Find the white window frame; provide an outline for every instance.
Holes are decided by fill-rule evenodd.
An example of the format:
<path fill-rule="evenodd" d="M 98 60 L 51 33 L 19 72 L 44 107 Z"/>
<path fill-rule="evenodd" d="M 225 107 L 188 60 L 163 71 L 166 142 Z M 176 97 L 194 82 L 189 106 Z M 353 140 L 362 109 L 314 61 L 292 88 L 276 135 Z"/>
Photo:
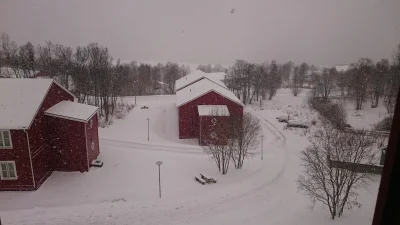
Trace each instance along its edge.
<path fill-rule="evenodd" d="M 17 180 L 18 178 L 17 171 L 15 163 L 15 161 L 0 161 L 0 180 Z M 3 177 L 2 169 L 1 168 L 1 164 L 4 164 L 5 162 L 7 169 L 7 171 L 9 171 L 8 168 L 8 164 L 11 163 L 13 164 L 14 168 L 15 177 Z"/>
<path fill-rule="evenodd" d="M 4 145 L 0 146 L 0 149 L 12 149 L 13 147 L 11 134 L 10 130 L 0 130 L 0 138 L 2 142 L 2 143 Z M 10 146 L 5 146 L 5 144 L 3 132 L 8 132 L 10 144 Z"/>

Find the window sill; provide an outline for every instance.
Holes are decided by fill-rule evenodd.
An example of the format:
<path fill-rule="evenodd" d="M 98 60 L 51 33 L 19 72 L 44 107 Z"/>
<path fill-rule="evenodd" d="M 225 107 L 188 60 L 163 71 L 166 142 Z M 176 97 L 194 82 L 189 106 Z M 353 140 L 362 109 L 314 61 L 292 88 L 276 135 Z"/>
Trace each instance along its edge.
<path fill-rule="evenodd" d="M 8 181 L 16 180 L 19 178 L 17 177 L 15 178 L 1 178 L 0 180 L 10 180 Z"/>

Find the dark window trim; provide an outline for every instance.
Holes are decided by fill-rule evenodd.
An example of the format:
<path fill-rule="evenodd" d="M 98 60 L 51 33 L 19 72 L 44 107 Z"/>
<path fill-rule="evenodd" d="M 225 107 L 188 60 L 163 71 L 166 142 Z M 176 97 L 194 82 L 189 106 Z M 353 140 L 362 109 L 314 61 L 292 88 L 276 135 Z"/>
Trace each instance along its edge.
<path fill-rule="evenodd" d="M 397 97 L 394 115 L 388 146 L 386 153 L 386 156 L 377 199 L 373 221 L 372 225 L 385 225 L 400 224 L 400 150 L 399 152 L 400 144 L 400 88 Z"/>

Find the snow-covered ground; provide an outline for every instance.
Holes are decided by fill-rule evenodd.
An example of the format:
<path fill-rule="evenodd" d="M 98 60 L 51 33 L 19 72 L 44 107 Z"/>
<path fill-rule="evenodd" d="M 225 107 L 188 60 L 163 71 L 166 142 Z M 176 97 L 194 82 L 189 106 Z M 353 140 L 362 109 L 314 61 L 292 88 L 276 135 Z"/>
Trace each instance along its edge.
<path fill-rule="evenodd" d="M 345 213 L 344 217 L 331 222 L 327 209 L 318 204 L 311 211 L 309 199 L 297 192 L 296 179 L 301 171 L 299 153 L 308 145 L 307 134 L 301 129 L 283 129 L 284 124 L 276 121 L 276 117 L 288 113 L 304 120 L 310 120 L 316 117 L 315 113 L 309 111 L 304 101 L 306 93 L 294 98 L 288 89 L 281 89 L 272 101 L 264 100 L 261 108 L 255 104 L 245 109 L 260 118 L 264 136 L 264 160 L 260 160 L 259 154 L 246 161 L 242 170 L 235 170 L 232 166 L 227 175 L 220 175 L 214 163 L 202 151 L 195 140 L 178 140 L 177 110 L 175 104 L 175 96 L 160 96 L 138 97 L 136 107 L 122 120 L 115 120 L 111 127 L 99 129 L 101 153 L 99 158 L 104 161 L 104 167 L 93 169 L 88 173 L 68 173 L 56 172 L 36 192 L 0 192 L 0 216 L 4 224 L 75 224 L 219 224 L 293 224 L 300 225 L 337 224 L 344 225 L 371 224 L 380 177 L 366 190 L 361 191 L 359 199 L 364 207 Z M 201 186 L 192 178 L 199 173 L 204 173 L 218 180 L 216 184 Z M 164 162 L 161 166 L 162 198 L 158 199 L 158 172 L 155 163 L 158 159 Z M 150 140 L 147 140 L 147 118 L 150 118 Z M 133 102 L 135 97 L 128 97 L 123 100 Z M 140 109 L 147 105 L 149 109 Z"/>
<path fill-rule="evenodd" d="M 355 102 L 351 100 L 347 100 L 349 101 L 346 101 L 346 107 L 348 123 L 353 127 L 361 129 L 373 129 L 374 125 L 382 120 L 386 117 L 388 116 L 387 111 L 384 106 L 382 100 L 380 103 L 377 108 L 371 108 L 371 105 L 369 101 L 365 103 L 363 109 L 361 110 L 355 110 Z"/>

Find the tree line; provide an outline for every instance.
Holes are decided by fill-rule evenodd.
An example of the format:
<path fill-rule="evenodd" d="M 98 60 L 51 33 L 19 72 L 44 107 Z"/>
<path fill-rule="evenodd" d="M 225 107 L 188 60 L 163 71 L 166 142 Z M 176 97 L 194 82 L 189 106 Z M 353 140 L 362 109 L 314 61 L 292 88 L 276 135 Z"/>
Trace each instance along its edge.
<path fill-rule="evenodd" d="M 102 118 L 108 123 L 112 116 L 116 106 L 118 97 L 122 96 L 133 95 L 172 94 L 175 88 L 175 81 L 181 77 L 187 75 L 190 71 L 189 67 L 169 62 L 164 64 L 160 63 L 154 66 L 147 64 L 140 64 L 134 61 L 127 63 L 121 63 L 120 60 L 114 60 L 107 48 L 95 43 L 91 43 L 86 46 L 79 46 L 74 49 L 70 47 L 59 44 L 55 44 L 49 41 L 44 45 L 35 46 L 30 42 L 19 46 L 5 33 L 1 33 L 0 38 L 0 77 L 5 77 L 14 76 L 17 78 L 31 78 L 37 75 L 53 78 L 77 96 L 79 102 L 92 104 L 99 107 Z"/>
<path fill-rule="evenodd" d="M 372 109 L 377 107 L 379 103 L 383 101 L 388 113 L 392 115 L 400 83 L 400 43 L 392 56 L 392 60 L 387 59 L 383 59 L 375 63 L 370 58 L 361 58 L 355 63 L 349 64 L 348 69 L 338 71 L 336 67 L 326 68 L 319 68 L 315 66 L 304 63 L 297 65 L 290 61 L 282 64 L 279 64 L 274 60 L 269 63 L 257 64 L 251 63 L 244 60 L 237 60 L 233 66 L 227 69 L 227 74 L 225 82 L 228 88 L 245 104 L 251 104 L 256 101 L 269 99 L 270 100 L 275 96 L 279 88 L 291 88 L 293 95 L 296 96 L 301 92 L 302 88 L 312 88 L 313 97 L 327 99 L 340 92 L 340 97 L 354 99 L 356 110 L 363 109 L 365 102 L 370 99 Z"/>
<path fill-rule="evenodd" d="M 302 88 L 309 82 L 307 75 L 310 71 L 315 70 L 315 66 L 304 63 L 297 65 L 290 61 L 283 64 L 278 64 L 274 59 L 269 63 L 257 64 L 251 63 L 244 60 L 237 60 L 234 65 L 227 70 L 226 86 L 245 104 L 251 104 L 260 100 L 271 100 L 276 94 L 278 89 L 284 87 L 284 88 L 291 87 L 293 91 L 294 96 L 297 96 Z"/>
<path fill-rule="evenodd" d="M 386 59 L 382 59 L 375 63 L 370 58 L 361 58 L 355 63 L 349 65 L 349 69 L 346 71 L 336 71 L 336 68 L 325 69 L 319 74 L 315 73 L 311 74 L 311 82 L 313 85 L 313 96 L 326 100 L 339 92 L 342 99 L 350 98 L 354 99 L 355 107 L 356 110 L 363 109 L 368 99 L 372 108 L 376 108 L 382 100 L 389 115 L 393 114 L 397 94 L 400 84 L 400 44 L 399 44 L 393 55 L 392 60 Z"/>

